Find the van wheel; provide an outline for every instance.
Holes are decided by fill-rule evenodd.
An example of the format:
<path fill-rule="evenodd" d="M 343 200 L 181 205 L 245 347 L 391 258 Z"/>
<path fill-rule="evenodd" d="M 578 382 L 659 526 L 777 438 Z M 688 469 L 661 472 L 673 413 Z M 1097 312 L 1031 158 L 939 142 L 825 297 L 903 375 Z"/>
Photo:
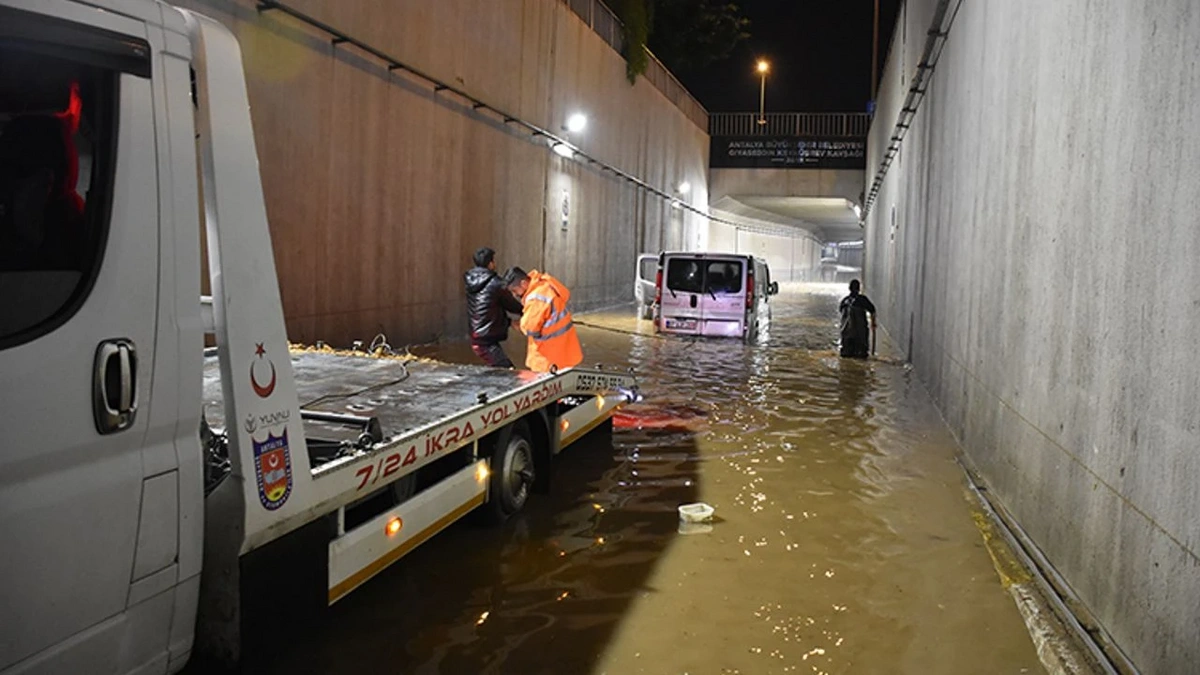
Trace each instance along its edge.
<path fill-rule="evenodd" d="M 535 477 L 534 449 L 527 423 L 521 419 L 499 435 L 490 459 L 489 498 L 484 510 L 486 520 L 493 523 L 502 523 L 522 508 L 528 499 Z"/>

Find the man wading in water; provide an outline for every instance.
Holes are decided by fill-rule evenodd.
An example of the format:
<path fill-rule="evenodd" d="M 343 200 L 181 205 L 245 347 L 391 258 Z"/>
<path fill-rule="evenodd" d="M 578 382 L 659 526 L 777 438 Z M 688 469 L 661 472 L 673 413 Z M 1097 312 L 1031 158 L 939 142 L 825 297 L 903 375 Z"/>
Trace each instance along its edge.
<path fill-rule="evenodd" d="M 841 316 L 841 338 L 840 353 L 841 357 L 862 358 L 869 358 L 871 333 L 876 327 L 876 308 L 866 296 L 859 293 L 861 283 L 856 279 L 849 283 L 850 294 L 841 301 L 839 308 Z M 871 316 L 869 329 L 867 317 L 868 312 Z"/>

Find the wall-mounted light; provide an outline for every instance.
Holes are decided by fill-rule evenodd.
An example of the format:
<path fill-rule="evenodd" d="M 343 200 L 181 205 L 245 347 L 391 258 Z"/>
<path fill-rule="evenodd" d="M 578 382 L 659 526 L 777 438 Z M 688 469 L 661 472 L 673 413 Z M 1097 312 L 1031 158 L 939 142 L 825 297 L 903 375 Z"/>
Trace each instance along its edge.
<path fill-rule="evenodd" d="M 861 207 L 857 204 L 853 204 L 852 208 L 855 214 L 856 218 L 861 219 L 861 213 L 862 215 Z"/>
<path fill-rule="evenodd" d="M 568 117 L 566 128 L 570 133 L 578 133 L 584 130 L 587 125 L 587 117 L 581 113 L 574 113 Z"/>
<path fill-rule="evenodd" d="M 685 180 L 678 184 L 677 191 L 681 194 L 685 195 L 689 194 L 691 190 L 691 186 L 689 182 Z"/>
<path fill-rule="evenodd" d="M 569 146 L 560 142 L 561 143 L 556 143 L 552 146 L 552 150 L 558 155 L 567 159 L 573 159 L 575 154 L 573 149 Z"/>

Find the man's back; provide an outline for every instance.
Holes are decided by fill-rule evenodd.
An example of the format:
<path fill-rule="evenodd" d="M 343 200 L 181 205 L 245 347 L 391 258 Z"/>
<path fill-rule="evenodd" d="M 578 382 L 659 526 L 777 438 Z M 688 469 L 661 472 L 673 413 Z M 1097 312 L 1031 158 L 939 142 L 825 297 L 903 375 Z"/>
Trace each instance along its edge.
<path fill-rule="evenodd" d="M 507 292 L 501 279 L 494 271 L 484 267 L 476 267 L 465 272 L 464 279 L 467 301 L 467 305 L 472 341 L 478 343 L 495 343 L 505 340 L 508 332 L 509 322 L 506 312 L 521 313 L 521 305 Z"/>
<path fill-rule="evenodd" d="M 852 293 L 841 300 L 839 307 L 841 318 L 841 356 L 865 357 L 869 354 L 870 330 L 868 322 L 867 313 L 874 314 L 876 310 L 872 302 L 864 294 Z"/>
<path fill-rule="evenodd" d="M 529 338 L 526 365 L 533 371 L 548 372 L 552 366 L 558 369 L 576 366 L 583 361 L 582 351 L 570 312 L 567 308 L 570 292 L 561 282 L 549 275 L 534 271 L 529 274 L 530 282 L 523 299 L 524 307 L 520 324 L 522 330 Z"/>

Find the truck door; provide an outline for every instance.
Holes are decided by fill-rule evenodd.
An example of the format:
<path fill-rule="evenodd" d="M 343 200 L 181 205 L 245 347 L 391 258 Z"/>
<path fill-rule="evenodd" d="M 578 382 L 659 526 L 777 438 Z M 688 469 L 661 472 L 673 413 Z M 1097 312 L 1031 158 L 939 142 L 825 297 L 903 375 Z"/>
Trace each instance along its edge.
<path fill-rule="evenodd" d="M 159 541 L 139 541 L 139 518 L 170 519 L 155 509 L 178 509 L 172 478 L 144 490 L 143 448 L 172 440 L 148 429 L 159 286 L 158 186 L 147 23 L 125 16 L 59 0 L 22 4 L 38 11 L 17 10 L 0 1 L 0 383 L 0 643 L 0 670 L 29 659 L 55 672 L 112 672 L 143 646 L 107 638 L 122 630 L 134 580 L 146 571 L 141 551 L 150 549 L 156 562 L 173 563 L 175 534 L 165 525 Z M 61 661 L 65 639 L 72 645 L 75 661 Z"/>

